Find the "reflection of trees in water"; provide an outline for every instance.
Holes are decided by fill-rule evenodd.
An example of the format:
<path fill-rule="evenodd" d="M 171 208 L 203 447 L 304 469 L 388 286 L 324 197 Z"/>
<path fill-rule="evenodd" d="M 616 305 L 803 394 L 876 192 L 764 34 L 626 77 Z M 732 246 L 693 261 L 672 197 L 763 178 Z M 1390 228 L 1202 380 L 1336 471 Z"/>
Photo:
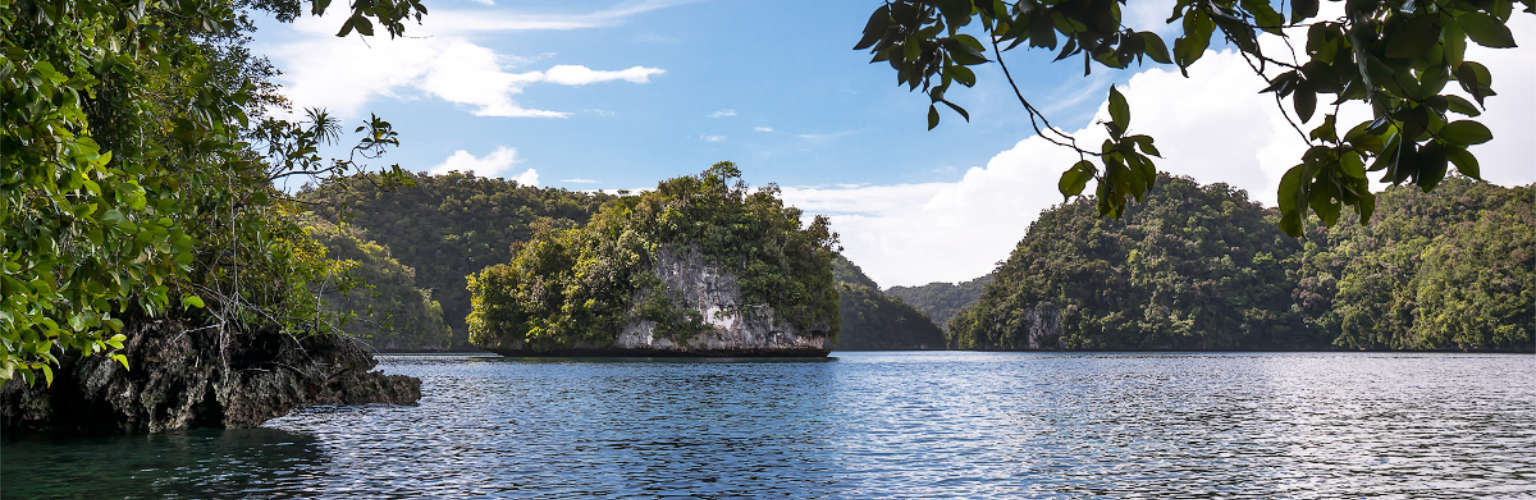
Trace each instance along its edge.
<path fill-rule="evenodd" d="M 8 435 L 0 459 L 0 476 L 5 477 L 4 495 L 8 498 L 61 498 L 166 497 L 203 498 L 251 496 L 261 497 L 290 496 L 307 491 L 305 485 L 318 486 L 318 479 L 328 474 L 325 467 L 329 460 L 314 436 L 275 429 L 259 428 L 255 429 L 202 429 L 179 433 L 135 436 L 74 436 L 55 434 Z"/>

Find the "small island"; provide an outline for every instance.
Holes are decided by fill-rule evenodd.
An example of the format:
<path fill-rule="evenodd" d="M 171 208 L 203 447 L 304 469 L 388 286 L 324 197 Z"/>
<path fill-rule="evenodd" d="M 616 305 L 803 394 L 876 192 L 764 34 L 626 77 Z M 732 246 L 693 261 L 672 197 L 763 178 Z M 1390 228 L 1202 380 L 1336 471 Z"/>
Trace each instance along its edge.
<path fill-rule="evenodd" d="M 748 189 L 736 165 L 721 161 L 699 175 L 664 180 L 653 190 L 608 201 L 584 226 L 541 226 L 530 241 L 516 244 L 511 262 L 486 268 L 468 279 L 472 308 L 467 320 L 471 344 L 508 356 L 606 355 L 611 356 L 826 356 L 834 347 L 839 325 L 837 289 L 832 267 L 837 240 L 824 216 L 802 226 L 800 209 L 784 206 L 776 186 Z"/>

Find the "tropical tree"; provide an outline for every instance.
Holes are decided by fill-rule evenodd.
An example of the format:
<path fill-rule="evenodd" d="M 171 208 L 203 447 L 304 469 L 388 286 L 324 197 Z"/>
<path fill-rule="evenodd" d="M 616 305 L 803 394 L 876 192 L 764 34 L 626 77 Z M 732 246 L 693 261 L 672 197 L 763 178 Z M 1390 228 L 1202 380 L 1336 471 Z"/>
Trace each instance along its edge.
<path fill-rule="evenodd" d="M 305 283 L 327 271 L 322 250 L 303 233 L 285 196 L 271 187 L 271 180 L 294 175 L 328 175 L 363 168 L 362 158 L 324 159 L 316 151 L 339 138 L 338 124 L 318 111 L 296 124 L 263 115 L 282 103 L 270 79 L 276 70 L 246 50 L 254 12 L 266 12 L 288 21 L 302 13 L 296 0 L 85 0 L 69 1 L 13 0 L 0 2 L 0 116 L 5 124 L 0 130 L 0 381 L 41 372 L 47 381 L 64 353 L 107 353 L 122 362 L 124 320 L 190 309 L 224 333 L 259 324 L 297 331 L 316 316 L 316 302 Z M 417 0 L 356 1 L 340 33 L 373 34 L 375 22 L 393 37 L 403 33 L 405 23 L 427 11 Z M 388 122 L 374 118 L 355 129 L 363 135 L 353 152 L 372 158 L 399 142 Z M 314 0 L 307 11 L 317 15 L 327 10 L 329 0 Z"/>
<path fill-rule="evenodd" d="M 1129 198 L 1141 201 L 1159 178 L 1152 157 L 1161 157 L 1153 137 L 1132 132 L 1128 102 L 1113 85 L 1109 90 L 1108 138 L 1095 148 L 1058 127 L 1018 89 L 1004 54 L 1019 47 L 1056 51 L 1058 60 L 1080 57 L 1085 77 L 1097 66 L 1119 70 L 1143 63 L 1176 65 L 1185 75 L 1215 41 L 1235 47 L 1256 74 L 1255 89 L 1275 96 L 1277 107 L 1308 147 L 1297 164 L 1285 174 L 1279 186 L 1280 227 L 1291 236 L 1301 236 L 1309 211 L 1330 227 L 1340 219 L 1342 207 L 1354 207 L 1362 223 L 1369 220 L 1376 203 L 1366 175 L 1380 171 L 1382 182 L 1415 184 L 1427 192 L 1433 190 L 1453 164 L 1464 176 L 1480 178 L 1478 159 L 1467 148 L 1493 139 L 1489 128 L 1475 120 L 1493 91 L 1493 76 L 1486 66 L 1465 58 L 1469 42 L 1496 49 L 1517 45 L 1507 25 L 1517 5 L 1526 13 L 1536 13 L 1532 0 L 1346 0 L 1341 14 L 1322 15 L 1319 0 L 1293 0 L 1276 5 L 1266 0 L 1176 0 L 1168 19 L 1177 33 L 1171 46 L 1158 34 L 1129 28 L 1122 21 L 1122 0 L 889 0 L 874 9 L 854 49 L 872 52 L 872 62 L 887 62 L 896 73 L 899 83 L 930 97 L 927 118 L 930 130 L 940 122 L 940 103 L 969 120 L 968 113 L 948 94 L 955 82 L 968 88 L 977 82 L 972 66 L 996 62 L 1040 138 L 1076 152 L 1079 159 L 1060 177 L 1059 188 L 1064 197 L 1080 196 L 1090 179 L 1096 181 L 1097 211 L 1102 215 L 1122 216 Z M 1337 123 L 1341 106 L 1362 102 L 1370 107 L 1373 118 L 1356 124 Z M 1286 50 L 1276 53 L 1260 42 L 1269 36 L 1281 40 Z M 1453 80 L 1471 101 L 1446 88 Z"/>

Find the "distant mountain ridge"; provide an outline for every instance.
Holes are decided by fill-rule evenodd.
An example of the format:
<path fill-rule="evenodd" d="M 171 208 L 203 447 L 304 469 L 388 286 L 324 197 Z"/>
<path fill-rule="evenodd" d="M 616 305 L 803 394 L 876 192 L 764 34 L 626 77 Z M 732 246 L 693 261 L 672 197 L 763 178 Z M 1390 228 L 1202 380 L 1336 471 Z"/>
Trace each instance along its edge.
<path fill-rule="evenodd" d="M 919 286 L 896 286 L 886 289 L 885 293 L 901 300 L 924 314 L 935 324 L 943 328 L 955 314 L 975 303 L 981 295 L 986 285 L 992 282 L 994 275 L 989 273 L 971 280 L 957 283 L 935 282 Z"/>
<path fill-rule="evenodd" d="M 833 274 L 838 283 L 840 319 L 840 332 L 836 348 L 840 350 L 920 350 L 945 348 L 945 340 L 941 329 L 916 309 L 896 298 L 881 292 L 877 283 L 864 274 L 857 265 L 840 255 L 833 260 Z"/>

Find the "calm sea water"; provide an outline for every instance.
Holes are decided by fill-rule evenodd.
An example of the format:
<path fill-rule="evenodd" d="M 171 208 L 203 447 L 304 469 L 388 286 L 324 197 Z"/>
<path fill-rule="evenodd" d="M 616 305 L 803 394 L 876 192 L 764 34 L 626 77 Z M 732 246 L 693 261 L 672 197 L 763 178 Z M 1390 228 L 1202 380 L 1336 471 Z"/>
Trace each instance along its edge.
<path fill-rule="evenodd" d="M 0 495 L 6 498 L 71 497 L 313 497 L 572 496 L 1005 497 L 1038 496 L 1471 497 L 1536 495 L 1536 356 L 1416 354 L 1156 354 L 840 353 L 830 360 L 527 360 L 458 356 L 397 356 L 384 358 L 382 369 L 423 378 L 424 399 L 418 407 L 308 408 L 258 429 L 109 438 L 11 437 L 0 446 Z"/>

